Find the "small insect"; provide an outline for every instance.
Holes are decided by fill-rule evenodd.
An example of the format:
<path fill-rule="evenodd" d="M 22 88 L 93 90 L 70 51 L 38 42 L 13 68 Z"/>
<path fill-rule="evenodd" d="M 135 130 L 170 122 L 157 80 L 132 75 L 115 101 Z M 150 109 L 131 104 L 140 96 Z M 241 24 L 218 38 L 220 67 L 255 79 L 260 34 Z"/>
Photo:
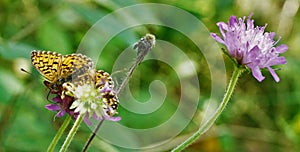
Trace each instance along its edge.
<path fill-rule="evenodd" d="M 90 69 L 92 69 L 94 65 L 93 64 L 92 60 L 86 56 L 81 54 L 74 54 L 66 55 L 64 56 L 60 54 L 55 52 L 45 51 L 37 51 L 35 50 L 31 52 L 31 59 L 32 63 L 37 70 L 43 77 L 47 79 L 48 80 L 43 83 L 52 91 L 53 90 L 59 91 L 60 90 L 63 83 L 73 81 L 73 79 L 78 80 L 76 81 L 80 80 L 80 77 Z"/>

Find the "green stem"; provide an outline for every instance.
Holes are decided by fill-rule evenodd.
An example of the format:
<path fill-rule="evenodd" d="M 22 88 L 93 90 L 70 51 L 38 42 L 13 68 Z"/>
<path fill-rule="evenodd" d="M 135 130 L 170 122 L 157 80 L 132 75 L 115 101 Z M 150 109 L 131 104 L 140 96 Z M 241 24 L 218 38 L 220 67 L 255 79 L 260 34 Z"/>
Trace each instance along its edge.
<path fill-rule="evenodd" d="M 47 150 L 47 152 L 52 152 L 57 144 L 57 143 L 61 137 L 64 131 L 68 125 L 71 119 L 72 118 L 68 115 L 64 122 L 53 139 Z"/>
<path fill-rule="evenodd" d="M 72 140 L 80 125 L 84 117 L 85 113 L 83 113 L 79 115 L 76 120 L 73 126 L 69 132 L 69 133 L 62 146 L 60 150 L 60 152 L 65 152 L 70 144 Z"/>
<path fill-rule="evenodd" d="M 177 152 L 181 151 L 191 144 L 210 128 L 214 123 L 216 120 L 220 115 L 225 108 L 230 98 L 231 97 L 238 80 L 240 75 L 243 73 L 244 69 L 242 68 L 235 68 L 231 79 L 229 83 L 225 94 L 222 101 L 216 111 L 211 118 L 202 125 L 196 133 L 195 133 L 185 141 L 181 144 L 172 150 L 172 152 Z"/>

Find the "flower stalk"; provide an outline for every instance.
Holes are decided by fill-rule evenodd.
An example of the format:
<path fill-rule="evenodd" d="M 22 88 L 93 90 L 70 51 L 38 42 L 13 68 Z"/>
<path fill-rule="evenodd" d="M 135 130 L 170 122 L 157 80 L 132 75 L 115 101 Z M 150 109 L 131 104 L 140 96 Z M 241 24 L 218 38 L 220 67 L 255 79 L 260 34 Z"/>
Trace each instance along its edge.
<path fill-rule="evenodd" d="M 57 133 L 50 144 L 47 150 L 47 152 L 52 152 L 57 144 L 59 140 L 63 134 L 64 131 L 68 125 L 71 119 L 71 116 L 68 115 L 66 119 L 64 121 Z"/>
<path fill-rule="evenodd" d="M 80 116 L 79 114 L 74 124 L 69 133 L 62 146 L 60 150 L 60 152 L 66 152 L 68 147 L 70 144 L 80 125 L 83 120 L 85 113 L 80 113 Z"/>
<path fill-rule="evenodd" d="M 229 101 L 233 93 L 235 87 L 239 78 L 241 75 L 245 70 L 245 68 L 243 67 L 236 67 L 234 71 L 231 79 L 227 87 L 227 89 L 224 96 L 222 101 L 217 109 L 213 115 L 200 127 L 198 131 L 194 133 L 194 134 L 181 144 L 172 150 L 172 152 L 177 152 L 181 151 L 190 145 L 195 141 L 210 128 L 221 114 L 225 108 Z"/>

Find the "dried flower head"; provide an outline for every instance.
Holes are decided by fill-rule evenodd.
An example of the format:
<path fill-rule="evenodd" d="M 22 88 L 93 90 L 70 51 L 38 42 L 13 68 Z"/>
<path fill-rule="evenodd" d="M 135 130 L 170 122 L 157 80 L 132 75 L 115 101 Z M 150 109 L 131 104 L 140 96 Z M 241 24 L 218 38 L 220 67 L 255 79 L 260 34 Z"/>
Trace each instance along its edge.
<path fill-rule="evenodd" d="M 146 56 L 142 54 L 147 54 L 148 52 L 149 51 L 155 46 L 156 40 L 155 36 L 151 34 L 147 33 L 149 34 L 147 34 L 143 37 L 135 44 L 133 48 L 138 50 L 137 55 L 140 56 L 140 55 L 144 56 Z"/>

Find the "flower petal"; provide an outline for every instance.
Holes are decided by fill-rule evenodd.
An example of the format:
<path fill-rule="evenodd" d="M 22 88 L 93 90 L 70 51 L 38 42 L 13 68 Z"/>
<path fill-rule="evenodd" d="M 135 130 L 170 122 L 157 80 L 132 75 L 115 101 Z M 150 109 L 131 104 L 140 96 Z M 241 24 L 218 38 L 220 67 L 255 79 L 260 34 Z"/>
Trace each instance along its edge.
<path fill-rule="evenodd" d="M 106 120 L 108 120 L 116 122 L 121 120 L 121 117 L 105 117 Z"/>
<path fill-rule="evenodd" d="M 273 77 L 276 82 L 279 82 L 280 80 L 280 79 L 276 73 L 271 67 L 267 67 L 269 71 Z"/>
<path fill-rule="evenodd" d="M 276 58 L 270 61 L 269 61 L 267 65 L 270 66 L 282 64 L 286 64 L 287 61 L 286 61 L 285 57 L 281 56 L 280 57 L 276 57 Z"/>
<path fill-rule="evenodd" d="M 64 116 L 65 112 L 66 111 L 63 110 L 59 111 L 56 115 L 56 117 L 60 117 Z"/>
<path fill-rule="evenodd" d="M 283 44 L 280 45 L 276 47 L 276 51 L 279 53 L 283 53 L 287 51 L 288 47 L 287 45 Z"/>
<path fill-rule="evenodd" d="M 57 103 L 62 102 L 62 100 L 60 96 L 57 96 L 53 98 L 52 101 L 57 102 Z"/>
<path fill-rule="evenodd" d="M 61 107 L 59 105 L 55 104 L 49 104 L 45 106 L 45 108 L 52 111 L 56 111 L 61 109 Z"/>
<path fill-rule="evenodd" d="M 218 22 L 216 25 L 219 27 L 220 27 L 225 30 L 228 31 L 228 25 L 226 23 L 222 22 Z"/>
<path fill-rule="evenodd" d="M 92 123 L 91 122 L 89 119 L 88 113 L 86 113 L 83 120 L 84 120 L 85 123 L 89 126 L 91 126 Z"/>
<path fill-rule="evenodd" d="M 69 109 L 73 109 L 79 106 L 81 103 L 81 102 L 77 100 L 73 102 Z"/>
<path fill-rule="evenodd" d="M 211 34 L 212 38 L 219 42 L 223 44 L 225 44 L 225 42 L 218 36 L 216 35 L 218 34 L 212 33 Z"/>
<path fill-rule="evenodd" d="M 251 69 L 252 71 L 252 75 L 260 82 L 266 78 L 262 75 L 262 74 L 259 67 L 257 66 Z"/>
<path fill-rule="evenodd" d="M 235 26 L 233 25 L 237 24 L 237 20 L 236 16 L 231 16 L 229 20 L 229 26 Z"/>

